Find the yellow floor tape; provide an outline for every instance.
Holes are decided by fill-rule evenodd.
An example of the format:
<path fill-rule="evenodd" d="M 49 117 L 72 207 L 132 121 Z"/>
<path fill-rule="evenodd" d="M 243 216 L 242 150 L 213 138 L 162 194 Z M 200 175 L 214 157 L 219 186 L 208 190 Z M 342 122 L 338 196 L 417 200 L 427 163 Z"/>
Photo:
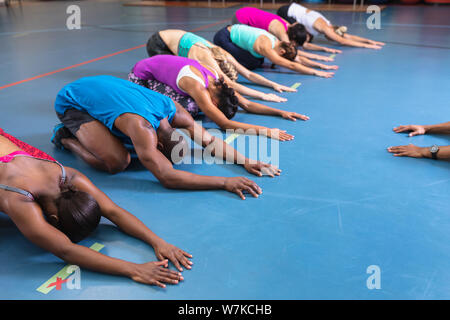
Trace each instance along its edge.
<path fill-rule="evenodd" d="M 233 133 L 224 140 L 226 144 L 227 143 L 228 144 L 235 140 L 239 135 L 240 134 L 234 133 Z"/>
<path fill-rule="evenodd" d="M 44 283 L 38 288 L 36 290 L 44 294 L 47 294 L 55 288 L 55 286 L 48 287 L 50 284 L 55 282 L 57 278 L 61 278 L 59 279 L 63 280 L 70 276 L 70 275 L 71 274 L 67 273 L 67 270 L 70 265 L 66 265 L 66 266 L 48 280 Z M 95 243 L 89 248 L 98 252 L 105 246 L 99 243 Z"/>
<path fill-rule="evenodd" d="M 302 84 L 298 82 L 296 83 L 295 83 L 290 87 L 296 89 Z"/>

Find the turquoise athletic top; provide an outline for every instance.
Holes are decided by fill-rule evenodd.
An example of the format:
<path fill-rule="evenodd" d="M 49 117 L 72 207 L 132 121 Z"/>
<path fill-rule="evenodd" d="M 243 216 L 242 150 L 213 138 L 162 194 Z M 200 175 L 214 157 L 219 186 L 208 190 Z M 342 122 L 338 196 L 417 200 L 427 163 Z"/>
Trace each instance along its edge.
<path fill-rule="evenodd" d="M 213 47 L 207 42 L 207 40 L 199 36 L 189 32 L 186 32 L 182 37 L 179 42 L 178 51 L 178 56 L 185 57 L 187 58 L 188 56 L 189 51 L 193 45 L 197 43 L 201 43 L 207 47 L 209 48 Z"/>
<path fill-rule="evenodd" d="M 259 54 L 254 51 L 254 44 L 258 37 L 262 36 L 266 36 L 271 40 L 272 44 L 272 48 L 274 48 L 276 41 L 276 37 L 265 30 L 241 24 L 236 24 L 231 27 L 230 37 L 232 42 L 241 48 L 250 52 L 254 57 L 259 58 L 265 58 Z"/>
<path fill-rule="evenodd" d="M 87 113 L 95 119 L 104 124 L 110 131 L 124 142 L 129 143 L 129 138 L 114 127 L 115 120 L 121 115 L 125 113 L 131 113 L 139 115 L 148 121 L 156 131 L 162 119 L 167 118 L 171 123 L 176 112 L 176 107 L 171 99 L 161 94 L 126 80 L 106 75 L 100 76 L 84 77 L 63 87 L 57 95 L 55 103 L 55 111 L 59 114 L 64 114 L 67 109 L 76 109 Z"/>

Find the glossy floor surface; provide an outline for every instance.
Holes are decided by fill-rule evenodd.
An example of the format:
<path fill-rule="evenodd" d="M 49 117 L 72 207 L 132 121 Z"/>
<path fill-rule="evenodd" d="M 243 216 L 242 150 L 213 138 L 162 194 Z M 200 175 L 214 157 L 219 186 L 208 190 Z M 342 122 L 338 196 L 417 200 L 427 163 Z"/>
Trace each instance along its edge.
<path fill-rule="evenodd" d="M 449 7 L 389 7 L 381 12 L 381 30 L 368 30 L 365 13 L 327 12 L 326 16 L 337 24 L 346 24 L 353 33 L 388 43 L 381 51 L 347 48 L 334 59 L 340 68 L 331 80 L 296 74 L 283 68 L 257 70 L 265 76 L 288 86 L 301 82 L 298 92 L 282 94 L 289 102 L 269 105 L 308 114 L 312 120 L 292 122 L 278 118 L 238 113 L 236 120 L 284 129 L 295 135 L 295 141 L 279 143 L 279 161 L 284 173 L 278 178 L 253 178 L 264 189 L 261 198 L 242 201 L 225 191 L 194 192 L 164 189 L 140 164 L 135 163 L 125 172 L 112 176 L 92 169 L 68 152 L 56 150 L 50 142 L 51 130 L 57 121 L 53 106 L 55 96 L 64 85 L 83 76 L 106 74 L 124 78 L 137 61 L 147 57 L 142 44 L 158 29 L 175 28 L 192 30 L 211 41 L 215 32 L 224 26 L 236 8 L 223 9 L 160 7 L 124 7 L 119 1 L 80 1 L 82 30 L 66 30 L 67 2 L 25 2 L 22 7 L 0 8 L 0 128 L 47 152 L 66 165 L 80 169 L 116 202 L 136 215 L 160 236 L 194 255 L 194 269 L 184 272 L 185 281 L 179 285 L 161 289 L 136 283 L 129 279 L 82 270 L 81 290 L 60 289 L 44 294 L 35 290 L 66 264 L 28 242 L 5 215 L 0 213 L 0 299 L 450 299 L 450 163 L 425 159 L 395 158 L 386 151 L 387 146 L 414 143 L 421 146 L 450 144 L 449 136 L 421 136 L 412 138 L 392 132 L 393 127 L 402 124 L 428 124 L 450 121 L 450 36 Z M 105 245 L 101 253 L 135 262 L 155 261 L 154 252 L 149 246 L 122 233 L 105 220 L 97 231 L 81 244 L 89 246 L 96 242 Z M 199 174 L 231 176 L 244 175 L 253 179 L 243 168 L 232 165 L 184 165 L 178 167 Z M 381 289 L 369 290 L 367 267 L 377 265 L 381 272 Z"/>

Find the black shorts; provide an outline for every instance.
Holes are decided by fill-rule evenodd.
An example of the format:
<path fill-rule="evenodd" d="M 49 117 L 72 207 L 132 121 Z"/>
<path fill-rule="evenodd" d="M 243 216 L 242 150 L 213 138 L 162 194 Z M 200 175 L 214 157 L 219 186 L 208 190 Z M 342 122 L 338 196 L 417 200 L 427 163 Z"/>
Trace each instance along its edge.
<path fill-rule="evenodd" d="M 64 126 L 74 135 L 76 134 L 82 124 L 94 121 L 96 121 L 96 119 L 91 116 L 86 112 L 84 112 L 74 108 L 73 108 L 66 110 L 64 114 L 62 115 L 58 113 L 57 114 L 58 117 Z"/>
<path fill-rule="evenodd" d="M 149 39 L 146 46 L 147 52 L 150 58 L 151 57 L 157 55 L 174 55 L 160 36 L 159 32 L 155 32 Z"/>
<path fill-rule="evenodd" d="M 285 5 L 281 7 L 277 10 L 277 15 L 289 22 L 291 24 L 298 22 L 293 18 L 288 16 L 288 12 L 290 5 Z"/>

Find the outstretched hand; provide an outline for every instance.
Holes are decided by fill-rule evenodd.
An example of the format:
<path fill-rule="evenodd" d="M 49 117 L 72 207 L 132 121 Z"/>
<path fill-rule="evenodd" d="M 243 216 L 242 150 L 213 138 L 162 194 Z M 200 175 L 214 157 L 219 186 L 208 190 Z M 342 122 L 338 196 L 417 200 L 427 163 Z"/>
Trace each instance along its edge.
<path fill-rule="evenodd" d="M 262 96 L 262 100 L 266 101 L 275 102 L 286 102 L 287 100 L 288 99 L 278 96 L 275 94 L 269 93 L 271 94 L 263 94 Z"/>
<path fill-rule="evenodd" d="M 364 47 L 366 48 L 379 50 L 380 48 L 381 50 L 382 46 L 374 44 L 366 44 Z"/>
<path fill-rule="evenodd" d="M 279 176 L 281 172 L 281 171 L 278 167 L 259 161 L 255 162 L 257 163 L 248 163 L 244 164 L 245 169 L 250 173 L 260 177 L 264 175 L 267 175 L 271 177 Z"/>
<path fill-rule="evenodd" d="M 181 273 L 168 269 L 168 259 L 158 262 L 150 262 L 142 264 L 136 264 L 131 276 L 132 280 L 141 283 L 151 285 L 155 285 L 165 289 L 166 285 L 163 283 L 176 284 L 185 279 L 181 275 Z"/>
<path fill-rule="evenodd" d="M 297 118 L 305 121 L 310 119 L 308 116 L 300 114 L 295 112 L 283 111 L 281 115 L 284 119 L 293 120 L 291 121 L 296 121 L 297 119 Z"/>
<path fill-rule="evenodd" d="M 163 240 L 154 245 L 154 248 L 156 256 L 160 261 L 167 259 L 169 259 L 179 271 L 183 271 L 182 265 L 187 269 L 191 269 L 193 263 L 187 258 L 192 258 L 192 255 L 168 243 Z"/>
<path fill-rule="evenodd" d="M 310 58 L 312 59 L 326 62 L 330 62 L 334 61 L 334 58 L 320 55 L 315 55 Z"/>
<path fill-rule="evenodd" d="M 341 53 L 342 53 L 342 51 L 337 49 L 330 48 L 326 48 L 325 51 L 326 52 L 334 54 Z"/>
<path fill-rule="evenodd" d="M 410 137 L 418 135 L 422 135 L 426 133 L 425 127 L 420 125 L 400 125 L 402 126 L 395 127 L 393 130 L 394 132 L 399 133 L 406 132 L 410 132 L 409 135 Z"/>
<path fill-rule="evenodd" d="M 325 78 L 330 78 L 334 76 L 334 72 L 331 72 L 317 71 L 317 69 L 314 75 Z"/>
<path fill-rule="evenodd" d="M 274 90 L 278 92 L 284 92 L 282 91 L 289 92 L 297 92 L 297 89 L 291 87 L 283 86 L 284 85 L 275 84 L 273 87 Z"/>
<path fill-rule="evenodd" d="M 268 129 L 266 133 L 267 136 L 273 139 L 279 140 L 282 141 L 289 141 L 294 139 L 294 136 L 290 134 L 287 133 L 286 130 L 281 130 L 277 128 L 272 128 L 274 129 Z"/>
<path fill-rule="evenodd" d="M 335 70 L 339 69 L 339 66 L 335 65 L 326 65 L 324 64 L 320 66 L 322 68 L 320 69 L 327 70 Z"/>
<path fill-rule="evenodd" d="M 231 178 L 226 178 L 225 182 L 224 189 L 228 191 L 236 194 L 243 200 L 245 200 L 244 192 L 251 194 L 252 196 L 256 198 L 262 193 L 262 189 L 253 181 L 245 177 L 229 177 Z"/>
<path fill-rule="evenodd" d="M 369 43 L 373 45 L 383 46 L 386 44 L 383 42 L 376 41 L 372 40 L 369 40 Z"/>
<path fill-rule="evenodd" d="M 388 148 L 388 152 L 393 153 L 394 156 L 403 157 L 410 157 L 419 158 L 426 157 L 427 148 L 419 147 L 412 144 L 408 144 L 410 145 L 397 146 L 393 146 Z"/>

